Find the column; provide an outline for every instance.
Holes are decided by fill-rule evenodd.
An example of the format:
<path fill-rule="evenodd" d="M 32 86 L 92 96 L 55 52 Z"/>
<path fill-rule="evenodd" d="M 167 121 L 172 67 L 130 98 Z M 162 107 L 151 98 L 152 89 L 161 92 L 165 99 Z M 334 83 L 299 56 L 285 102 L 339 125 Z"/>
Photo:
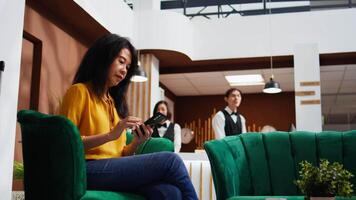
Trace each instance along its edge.
<path fill-rule="evenodd" d="M 9 0 L 0 0 L 0 24 L 1 28 L 0 47 L 0 60 L 5 61 L 5 68 L 3 72 L 1 72 L 0 107 L 0 171 L 1 175 L 0 182 L 0 189 L 1 199 L 11 199 L 12 182 L 14 150 L 16 130 L 17 108 L 19 84 L 20 68 L 21 54 L 23 30 L 25 2 L 24 0 L 15 1 Z"/>
<path fill-rule="evenodd" d="M 296 44 L 294 47 L 294 73 L 295 95 L 296 126 L 297 131 L 312 131 L 317 132 L 322 131 L 322 124 L 321 101 L 320 78 L 320 69 L 319 58 L 318 45 L 313 43 L 314 44 Z"/>

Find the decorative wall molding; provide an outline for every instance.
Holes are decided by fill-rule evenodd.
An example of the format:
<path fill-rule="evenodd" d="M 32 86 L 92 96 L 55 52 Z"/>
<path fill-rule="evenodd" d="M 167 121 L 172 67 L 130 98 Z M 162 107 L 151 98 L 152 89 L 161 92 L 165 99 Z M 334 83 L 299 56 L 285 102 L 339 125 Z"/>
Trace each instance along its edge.
<path fill-rule="evenodd" d="M 315 91 L 295 91 L 295 96 L 311 96 L 315 95 Z"/>
<path fill-rule="evenodd" d="M 301 83 L 300 81 L 300 86 L 320 86 L 320 81 L 302 81 Z"/>
<path fill-rule="evenodd" d="M 321 104 L 321 103 L 320 99 L 316 99 L 314 100 L 301 100 L 301 105 L 314 105 Z"/>

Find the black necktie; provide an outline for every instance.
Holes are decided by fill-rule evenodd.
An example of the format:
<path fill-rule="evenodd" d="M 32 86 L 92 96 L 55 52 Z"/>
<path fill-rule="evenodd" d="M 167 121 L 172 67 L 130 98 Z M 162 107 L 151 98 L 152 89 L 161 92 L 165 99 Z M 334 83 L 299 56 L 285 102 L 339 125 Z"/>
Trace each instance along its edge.
<path fill-rule="evenodd" d="M 163 124 L 157 124 L 157 128 L 159 128 L 163 127 L 167 128 L 167 124 L 165 123 Z"/>
<path fill-rule="evenodd" d="M 232 111 L 231 116 L 233 115 L 236 115 L 237 117 L 237 112 L 233 112 Z"/>

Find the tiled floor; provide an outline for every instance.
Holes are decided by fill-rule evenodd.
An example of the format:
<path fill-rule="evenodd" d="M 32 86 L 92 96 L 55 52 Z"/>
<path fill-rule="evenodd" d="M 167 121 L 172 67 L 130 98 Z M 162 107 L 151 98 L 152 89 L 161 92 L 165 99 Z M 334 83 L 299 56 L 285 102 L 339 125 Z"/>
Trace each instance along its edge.
<path fill-rule="evenodd" d="M 13 191 L 12 194 L 12 200 L 24 200 L 25 199 L 24 192 L 22 191 Z"/>

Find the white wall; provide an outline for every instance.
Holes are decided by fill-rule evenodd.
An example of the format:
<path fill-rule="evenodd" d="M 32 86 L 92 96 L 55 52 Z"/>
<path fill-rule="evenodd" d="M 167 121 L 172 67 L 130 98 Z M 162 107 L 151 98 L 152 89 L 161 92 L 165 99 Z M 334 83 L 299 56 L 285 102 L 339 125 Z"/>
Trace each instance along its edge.
<path fill-rule="evenodd" d="M 193 25 L 190 20 L 186 17 L 177 13 L 172 12 L 168 11 L 163 11 L 154 10 L 150 11 L 144 11 L 135 13 L 135 21 L 137 22 L 136 27 L 138 45 L 138 49 L 163 49 L 176 51 L 181 52 L 187 55 L 192 56 L 194 55 L 194 29 Z"/>
<path fill-rule="evenodd" d="M 122 36 L 129 37 L 134 44 L 136 43 L 135 39 L 136 37 L 134 31 L 134 12 L 130 8 L 124 1 L 120 0 L 73 0 L 95 19 L 108 30 L 113 33 L 117 33 Z"/>
<path fill-rule="evenodd" d="M 20 62 L 21 58 L 22 36 L 24 16 L 25 0 L 0 0 L 0 25 L 1 29 L 0 46 L 0 60 L 4 60 L 6 64 L 5 70 L 2 74 L 2 78 L 0 98 L 0 164 L 0 189 L 1 199 L 7 200 L 11 198 L 13 164 L 14 154 L 15 134 L 17 107 L 18 90 L 19 86 Z"/>
<path fill-rule="evenodd" d="M 319 47 L 319 52 L 324 53 L 347 52 L 356 50 L 356 42 L 355 38 L 356 32 L 356 9 L 342 9 L 336 10 L 305 12 L 281 14 L 275 14 L 271 16 L 271 27 L 273 47 L 273 55 L 292 55 L 294 44 L 299 43 L 317 43 Z M 266 56 L 270 55 L 269 40 L 269 28 L 268 15 L 262 16 L 254 16 L 242 17 L 238 15 L 234 15 L 224 19 L 208 20 L 202 19 L 192 20 L 195 28 L 195 48 L 193 60 L 230 58 L 245 57 L 253 57 Z"/>
<path fill-rule="evenodd" d="M 93 9 L 86 9 L 91 15 L 101 17 L 97 20 L 104 25 L 109 31 L 126 36 L 132 37 L 134 41 L 137 41 L 136 46 L 141 49 L 162 49 L 178 51 L 187 55 L 193 60 L 219 59 L 228 58 L 251 57 L 269 56 L 271 52 L 270 48 L 269 21 L 269 15 L 251 16 L 242 17 L 238 15 L 231 15 L 227 18 L 210 20 L 203 18 L 195 18 L 191 20 L 183 15 L 170 11 L 155 10 L 130 11 L 128 7 L 123 5 L 114 7 L 114 3 L 119 4 L 116 0 L 108 0 L 104 1 L 96 0 L 75 0 L 79 5 L 86 4 L 82 8 L 89 7 Z M 292 55 L 294 44 L 301 43 L 317 43 L 319 47 L 319 52 L 324 53 L 347 52 L 356 51 L 356 42 L 355 38 L 356 32 L 356 8 L 351 9 L 346 9 L 306 12 L 279 14 L 275 14 L 271 16 L 272 37 L 273 45 L 272 51 L 273 55 Z M 106 9 L 115 10 L 104 15 L 98 15 L 98 10 L 102 11 L 106 11 Z M 117 28 L 117 26 L 123 26 L 121 22 L 125 22 L 124 25 L 130 27 Z M 134 22 L 134 27 L 127 25 Z M 121 0 L 120 4 L 125 4 Z"/>

